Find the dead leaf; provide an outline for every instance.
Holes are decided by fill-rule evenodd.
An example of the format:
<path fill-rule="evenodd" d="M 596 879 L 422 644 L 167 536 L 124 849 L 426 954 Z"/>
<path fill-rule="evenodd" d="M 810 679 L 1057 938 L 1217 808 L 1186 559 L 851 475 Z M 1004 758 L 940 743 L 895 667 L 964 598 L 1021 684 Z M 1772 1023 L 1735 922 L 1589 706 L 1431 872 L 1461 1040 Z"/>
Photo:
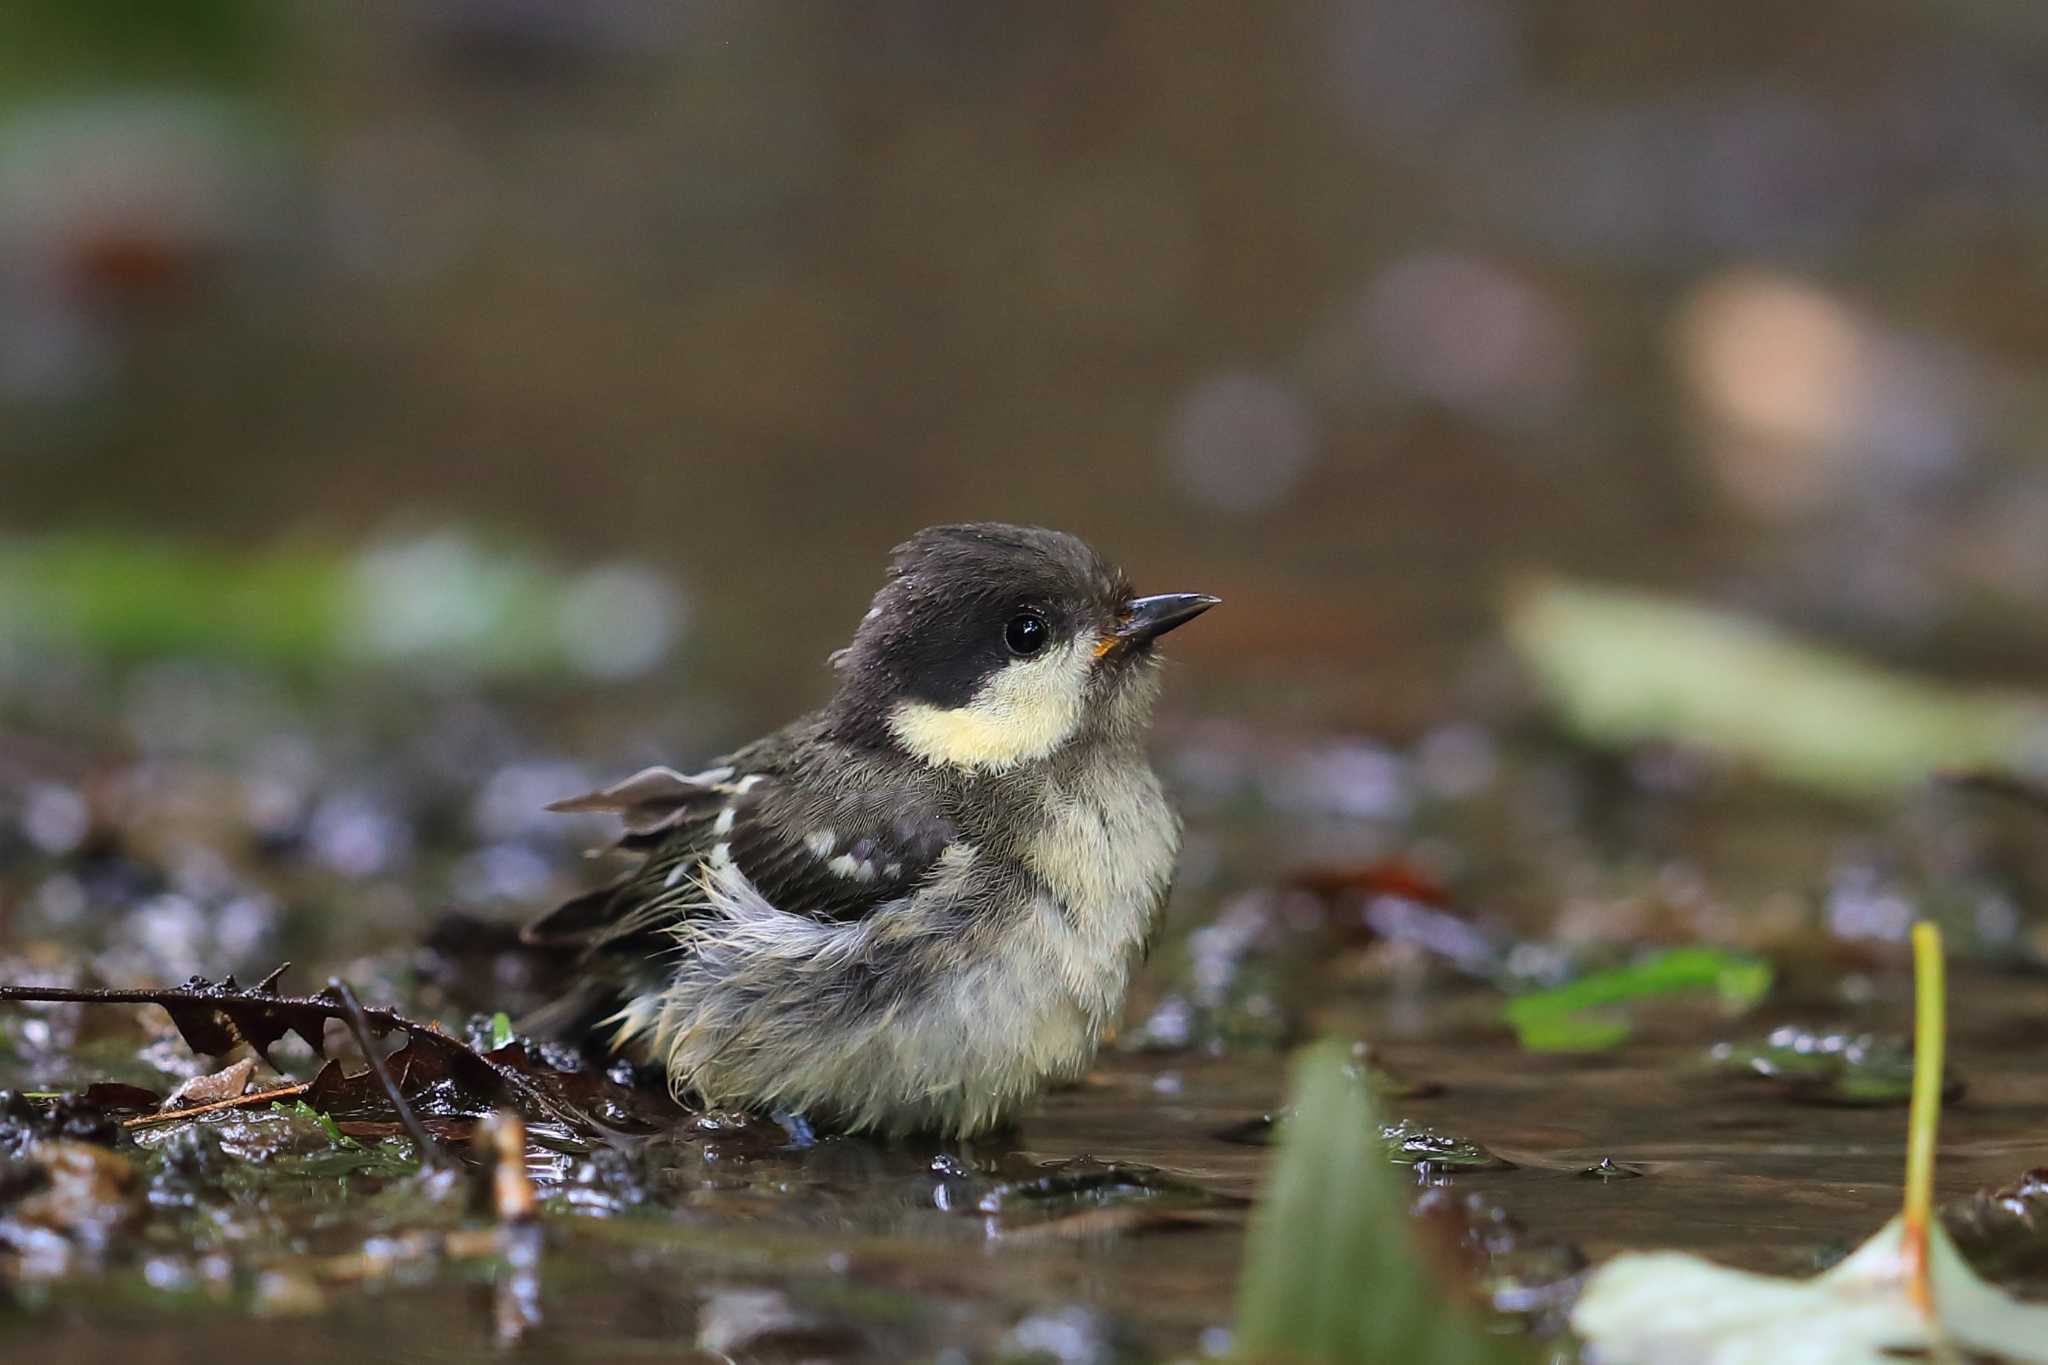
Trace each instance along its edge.
<path fill-rule="evenodd" d="M 347 1011 L 336 986 L 314 996 L 285 996 L 274 992 L 282 967 L 255 988 L 240 987 L 231 977 L 218 984 L 197 977 L 181 987 L 134 990 L 85 990 L 0 985 L 0 1000 L 97 1004 L 149 1004 L 165 1009 L 189 1045 L 197 1052 L 217 1057 L 245 1045 L 269 1062 L 268 1049 L 288 1033 L 296 1033 L 319 1057 L 328 1055 L 325 1026 L 329 1020 L 347 1020 Z M 503 1048 L 487 1057 L 435 1027 L 387 1009 L 364 1007 L 361 1012 L 366 1026 L 377 1037 L 401 1031 L 409 1041 L 390 1061 L 409 1099 L 417 1086 L 431 1112 L 477 1117 L 507 1105 L 532 1121 L 548 1122 L 591 1133 L 604 1131 L 605 1119 L 585 1112 L 565 1096 L 568 1083 L 552 1090 L 536 1080 L 549 1069 L 533 1065 L 523 1049 L 515 1059 Z M 344 1080 L 336 1066 L 325 1092 L 316 1078 L 313 1095 L 335 1097 Z"/>
<path fill-rule="evenodd" d="M 2022 1303 L 1976 1277 L 1938 1224 L 1927 1230 L 1927 1303 L 1917 1298 L 1904 1214 L 1892 1220 L 1845 1261 L 1813 1280 L 1797 1281 L 1734 1270 L 1683 1253 L 1624 1254 L 1605 1265 L 1592 1277 L 1571 1316 L 1572 1327 L 1599 1348 L 1601 1360 L 1621 1365 L 1886 1365 L 1903 1353 L 1960 1349 L 1987 1353 L 2013 1362 L 2048 1363 L 2048 1306 Z"/>
<path fill-rule="evenodd" d="M 245 1058 L 215 1072 L 190 1078 L 179 1084 L 163 1102 L 161 1112 L 214 1104 L 240 1096 L 246 1091 L 256 1065 L 255 1058 Z"/>

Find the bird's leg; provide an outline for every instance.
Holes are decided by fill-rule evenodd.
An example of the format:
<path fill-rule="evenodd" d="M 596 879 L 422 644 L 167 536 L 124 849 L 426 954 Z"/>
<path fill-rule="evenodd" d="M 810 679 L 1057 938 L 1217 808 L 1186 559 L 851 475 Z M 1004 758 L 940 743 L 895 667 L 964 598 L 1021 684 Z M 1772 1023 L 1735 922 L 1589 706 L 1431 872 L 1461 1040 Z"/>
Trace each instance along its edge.
<path fill-rule="evenodd" d="M 775 1123 L 782 1128 L 789 1138 L 789 1146 L 794 1149 L 807 1149 L 817 1144 L 817 1138 L 811 1122 L 800 1112 L 777 1111 L 770 1116 Z"/>

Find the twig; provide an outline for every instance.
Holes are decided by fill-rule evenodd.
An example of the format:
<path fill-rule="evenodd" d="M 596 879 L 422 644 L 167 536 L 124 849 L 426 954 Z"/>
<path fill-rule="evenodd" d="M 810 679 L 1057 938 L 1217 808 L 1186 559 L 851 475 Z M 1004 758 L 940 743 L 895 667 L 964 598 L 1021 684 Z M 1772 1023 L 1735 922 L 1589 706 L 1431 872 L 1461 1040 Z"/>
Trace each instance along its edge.
<path fill-rule="evenodd" d="M 342 1008 L 347 1023 L 379 1084 L 417 1148 L 423 1165 L 440 1166 L 447 1164 L 447 1157 L 420 1121 L 388 1070 L 371 1034 L 362 1006 L 351 986 L 339 978 L 332 978 L 329 985 Z"/>
<path fill-rule="evenodd" d="M 252 1004 L 319 1005 L 318 999 L 275 996 L 275 985 L 292 963 L 286 962 L 270 973 L 255 987 L 247 990 L 234 984 L 232 975 L 218 985 L 199 981 L 179 987 L 141 988 L 72 988 L 31 985 L 0 984 L 0 1000 L 27 1003 L 146 1004 L 167 1008 L 173 1005 L 218 1005 L 245 1002 Z M 408 1022 L 390 1010 L 374 1009 L 368 1013 L 389 1018 L 391 1027 L 405 1028 Z"/>
<path fill-rule="evenodd" d="M 249 1093 L 227 1099 L 190 1107 L 139 1116 L 122 1122 L 123 1127 L 131 1130 L 170 1123 L 213 1112 L 259 1105 L 267 1101 L 285 1100 L 304 1095 L 311 1087 L 311 1082 L 301 1082 L 266 1091 Z"/>
<path fill-rule="evenodd" d="M 492 1186 L 498 1223 L 496 1242 L 505 1267 L 494 1283 L 494 1316 L 500 1345 L 515 1345 L 541 1323 L 540 1276 L 543 1243 L 533 1182 L 526 1167 L 526 1127 L 523 1119 L 512 1110 L 500 1110 L 487 1120 L 492 1167 Z"/>
<path fill-rule="evenodd" d="M 178 1003 L 206 1003 L 216 998 L 187 987 L 180 987 L 151 990 L 135 989 L 92 989 L 13 985 L 0 985 L 0 1000 L 34 1003 L 159 1004 L 168 999 Z"/>
<path fill-rule="evenodd" d="M 492 1164 L 493 1207 L 501 1223 L 531 1222 L 536 1215 L 536 1192 L 526 1165 L 526 1125 L 515 1111 L 501 1110 L 486 1120 Z"/>
<path fill-rule="evenodd" d="M 189 1046 L 204 1056 L 222 1056 L 245 1044 L 269 1061 L 266 1049 L 288 1033 L 296 1033 L 319 1056 L 327 1055 L 322 1031 L 329 1020 L 347 1024 L 368 1058 L 380 1085 L 397 1107 L 407 1132 L 418 1141 L 421 1128 L 409 1109 L 393 1095 L 388 1070 L 367 1034 L 400 1031 L 410 1039 L 408 1047 L 455 1083 L 463 1093 L 489 1103 L 509 1103 L 530 1117 L 558 1123 L 582 1132 L 603 1127 L 569 1101 L 553 1095 L 518 1067 L 490 1059 L 426 1021 L 416 1021 L 387 1008 L 364 1007 L 351 990 L 337 982 L 316 996 L 272 995 L 278 974 L 274 972 L 254 989 L 237 987 L 230 978 L 218 984 L 195 978 L 183 986 L 148 989 L 88 989 L 0 984 L 0 1002 L 154 1005 L 165 1010 Z M 421 1159 L 432 1160 L 433 1148 Z"/>

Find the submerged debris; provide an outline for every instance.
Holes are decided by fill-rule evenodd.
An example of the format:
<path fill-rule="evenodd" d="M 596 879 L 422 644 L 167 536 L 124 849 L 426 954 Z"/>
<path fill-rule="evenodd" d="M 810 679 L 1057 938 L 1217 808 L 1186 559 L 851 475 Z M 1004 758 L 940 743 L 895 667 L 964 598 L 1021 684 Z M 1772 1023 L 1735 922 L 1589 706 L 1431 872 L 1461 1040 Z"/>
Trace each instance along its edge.
<path fill-rule="evenodd" d="M 247 1045 L 260 1057 L 288 1033 L 297 1035 L 318 1057 L 328 1055 L 328 1022 L 353 1023 L 368 1035 L 405 1034 L 405 1045 L 387 1060 L 367 1046 L 372 1070 L 351 1076 L 330 1060 L 306 1091 L 307 1102 L 322 1112 L 354 1115 L 375 1106 L 379 1092 L 402 1115 L 410 1105 L 439 1116 L 479 1117 L 507 1104 L 530 1119 L 593 1136 L 637 1118 L 621 1097 L 630 1092 L 599 1072 L 566 1072 L 535 1058 L 531 1049 L 517 1042 L 484 1054 L 432 1026 L 384 1009 L 361 1007 L 341 982 L 314 996 L 286 996 L 274 992 L 283 967 L 255 988 L 241 988 L 230 978 L 219 985 L 197 978 L 183 987 L 142 990 L 85 990 L 0 986 L 0 1000 L 102 1004 L 152 1004 L 165 1009 L 188 1044 L 197 1052 L 217 1056 Z"/>
<path fill-rule="evenodd" d="M 2048 1294 L 2048 1168 L 2029 1169 L 2010 1184 L 1957 1201 L 1941 1209 L 1942 1222 L 1961 1253 L 1977 1271 L 2001 1283 L 2011 1285 L 2037 1298 Z"/>
<path fill-rule="evenodd" d="M 515 1345 L 541 1323 L 540 1276 L 543 1240 L 534 1185 L 527 1169 L 527 1131 L 518 1114 L 503 1110 L 486 1121 L 493 1209 L 497 1220 L 497 1249 L 504 1266 L 495 1283 L 494 1314 L 497 1339 L 501 1345 Z"/>
<path fill-rule="evenodd" d="M 0 1090 L 0 1158 L 25 1156 L 37 1144 L 51 1139 L 84 1142 L 111 1147 L 118 1140 L 119 1124 L 107 1107 L 89 1096 L 57 1095 L 41 1103 L 16 1090 Z"/>
<path fill-rule="evenodd" d="M 1774 1083 L 1787 1098 L 1810 1103 L 1851 1106 L 1905 1105 L 1911 1098 L 1915 1062 L 1910 1044 L 1899 1034 L 1824 1032 L 1787 1024 L 1772 1031 L 1761 1044 L 1715 1043 L 1708 1056 L 1716 1067 L 1729 1073 L 1763 1078 Z M 1952 1102 L 1965 1092 L 1962 1078 L 1952 1073 L 1945 1075 L 1943 1099 Z"/>
<path fill-rule="evenodd" d="M 1532 1235 L 1502 1205 L 1479 1193 L 1461 1193 L 1450 1183 L 1435 1183 L 1422 1190 L 1409 1211 L 1426 1243 L 1458 1278 L 1469 1283 L 1476 1297 L 1496 1312 L 1539 1333 L 1561 1331 L 1587 1262 L 1577 1247 Z"/>
<path fill-rule="evenodd" d="M 30 1279 L 57 1278 L 100 1263 L 141 1220 L 145 1207 L 134 1163 L 96 1143 L 57 1138 L 37 1143 L 22 1161 L 0 1166 L 0 1270 Z"/>
<path fill-rule="evenodd" d="M 1377 1137 L 1389 1162 L 1430 1170 L 1511 1170 L 1515 1166 L 1477 1142 L 1447 1134 L 1405 1119 L 1380 1127 Z M 1282 1109 L 1228 1126 L 1212 1134 L 1221 1141 L 1251 1145 L 1269 1145 L 1282 1141 L 1295 1120 L 1291 1110 Z"/>
<path fill-rule="evenodd" d="M 717 1286 L 706 1290 L 697 1312 L 695 1346 L 715 1358 L 807 1361 L 839 1358 L 855 1353 L 866 1343 L 851 1324 L 794 1302 L 790 1296 L 774 1288 Z"/>
<path fill-rule="evenodd" d="M 1471 1171 L 1514 1169 L 1513 1164 L 1499 1157 L 1477 1142 L 1440 1132 L 1405 1119 L 1381 1128 L 1380 1137 L 1392 1162 L 1432 1171 L 1449 1170 Z"/>
<path fill-rule="evenodd" d="M 1060 1308 L 1032 1313 L 1020 1320 L 1003 1339 L 1004 1360 L 1018 1362 L 1050 1362 L 1054 1365 L 1111 1365 L 1137 1356 L 1128 1343 L 1122 1342 L 1115 1322 L 1105 1314 L 1077 1303 Z"/>
<path fill-rule="evenodd" d="M 191 1208 L 218 1202 L 226 1197 L 230 1158 L 224 1150 L 219 1132 L 212 1125 L 189 1123 L 166 1134 L 148 1149 L 148 1200 L 152 1206 L 162 1209 Z"/>
<path fill-rule="evenodd" d="M 1193 1182 L 1147 1165 L 1099 1161 L 1086 1155 L 1038 1165 L 1006 1164 L 991 1177 L 972 1170 L 949 1156 L 934 1158 L 931 1172 L 939 1177 L 932 1200 L 939 1209 L 984 1215 L 990 1235 L 1012 1240 L 1123 1235 L 1205 1224 L 1240 1217 L 1243 1201 L 1221 1195 Z"/>

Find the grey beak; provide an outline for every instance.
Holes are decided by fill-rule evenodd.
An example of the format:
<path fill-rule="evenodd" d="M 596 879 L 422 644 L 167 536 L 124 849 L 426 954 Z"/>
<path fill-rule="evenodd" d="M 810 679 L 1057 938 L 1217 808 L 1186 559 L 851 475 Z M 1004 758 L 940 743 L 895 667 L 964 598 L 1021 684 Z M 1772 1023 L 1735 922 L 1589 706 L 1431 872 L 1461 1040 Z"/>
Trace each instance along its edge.
<path fill-rule="evenodd" d="M 1191 620 L 1222 601 L 1216 596 L 1199 593 L 1171 593 L 1133 599 L 1123 604 L 1113 636 L 1116 641 L 1130 645 L 1143 644 Z"/>

